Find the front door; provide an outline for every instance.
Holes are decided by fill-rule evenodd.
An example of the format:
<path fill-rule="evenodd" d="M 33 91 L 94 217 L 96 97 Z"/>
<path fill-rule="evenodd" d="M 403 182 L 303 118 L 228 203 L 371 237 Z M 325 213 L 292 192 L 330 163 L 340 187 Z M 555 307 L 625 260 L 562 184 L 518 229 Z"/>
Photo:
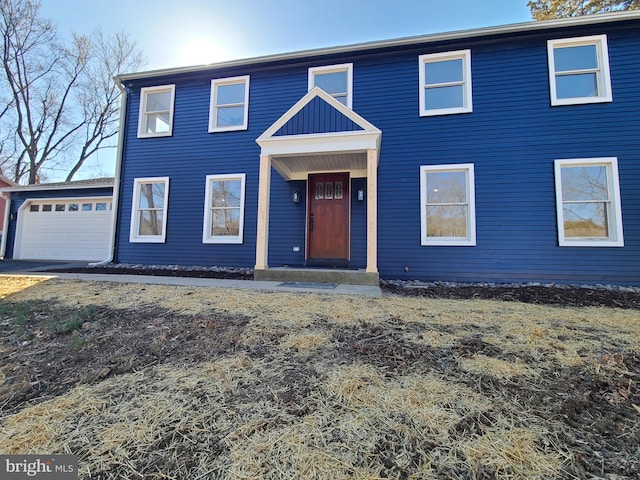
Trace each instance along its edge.
<path fill-rule="evenodd" d="M 349 186 L 349 174 L 345 173 L 309 174 L 308 185 L 309 208 L 307 226 L 307 265 L 312 266 L 339 267 L 347 267 L 349 262 L 349 209 L 350 205 Z"/>

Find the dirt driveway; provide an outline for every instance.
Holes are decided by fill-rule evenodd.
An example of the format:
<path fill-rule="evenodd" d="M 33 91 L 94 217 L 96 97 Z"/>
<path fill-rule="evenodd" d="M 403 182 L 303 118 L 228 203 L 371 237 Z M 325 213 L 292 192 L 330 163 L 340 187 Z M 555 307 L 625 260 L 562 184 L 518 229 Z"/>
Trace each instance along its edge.
<path fill-rule="evenodd" d="M 213 479 L 349 478 L 446 479 L 628 479 L 640 477 L 640 310 L 634 309 L 547 306 L 488 300 L 445 300 L 389 294 L 376 298 L 70 281 L 17 277 L 0 282 L 0 444 L 4 453 L 70 453 L 78 455 L 81 479 Z"/>

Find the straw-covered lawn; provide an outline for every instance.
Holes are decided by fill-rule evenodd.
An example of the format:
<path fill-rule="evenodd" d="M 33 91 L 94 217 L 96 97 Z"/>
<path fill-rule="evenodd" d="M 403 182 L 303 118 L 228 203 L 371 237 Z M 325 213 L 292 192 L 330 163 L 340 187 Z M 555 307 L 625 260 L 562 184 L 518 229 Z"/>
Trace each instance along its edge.
<path fill-rule="evenodd" d="M 433 479 L 508 479 L 639 478 L 640 469 L 640 310 L 605 308 L 565 308 L 483 300 L 441 300 L 387 294 L 381 298 L 122 284 L 7 277 L 0 279 L 0 454 L 65 453 L 78 455 L 82 479 Z"/>

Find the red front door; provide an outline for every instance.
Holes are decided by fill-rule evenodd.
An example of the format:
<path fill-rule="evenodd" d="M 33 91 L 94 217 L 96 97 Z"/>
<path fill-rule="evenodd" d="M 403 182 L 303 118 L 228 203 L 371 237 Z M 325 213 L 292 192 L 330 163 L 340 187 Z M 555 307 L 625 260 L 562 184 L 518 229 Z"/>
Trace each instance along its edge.
<path fill-rule="evenodd" d="M 308 185 L 309 211 L 307 225 L 307 264 L 331 267 L 344 267 L 348 265 L 349 257 L 349 209 L 350 205 L 349 188 L 349 173 L 332 173 L 330 174 L 317 174 L 309 175 Z"/>

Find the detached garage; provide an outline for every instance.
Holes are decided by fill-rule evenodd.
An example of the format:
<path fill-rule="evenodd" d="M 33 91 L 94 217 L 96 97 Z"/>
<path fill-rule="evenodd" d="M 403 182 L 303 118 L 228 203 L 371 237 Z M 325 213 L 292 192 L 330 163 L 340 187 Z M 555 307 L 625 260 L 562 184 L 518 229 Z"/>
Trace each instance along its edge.
<path fill-rule="evenodd" d="M 8 233 L 2 245 L 5 258 L 32 260 L 100 261 L 109 257 L 113 211 L 112 199 L 113 191 L 113 178 L 12 187 L 3 190 L 3 194 L 9 193 L 10 207 L 8 211 Z"/>

